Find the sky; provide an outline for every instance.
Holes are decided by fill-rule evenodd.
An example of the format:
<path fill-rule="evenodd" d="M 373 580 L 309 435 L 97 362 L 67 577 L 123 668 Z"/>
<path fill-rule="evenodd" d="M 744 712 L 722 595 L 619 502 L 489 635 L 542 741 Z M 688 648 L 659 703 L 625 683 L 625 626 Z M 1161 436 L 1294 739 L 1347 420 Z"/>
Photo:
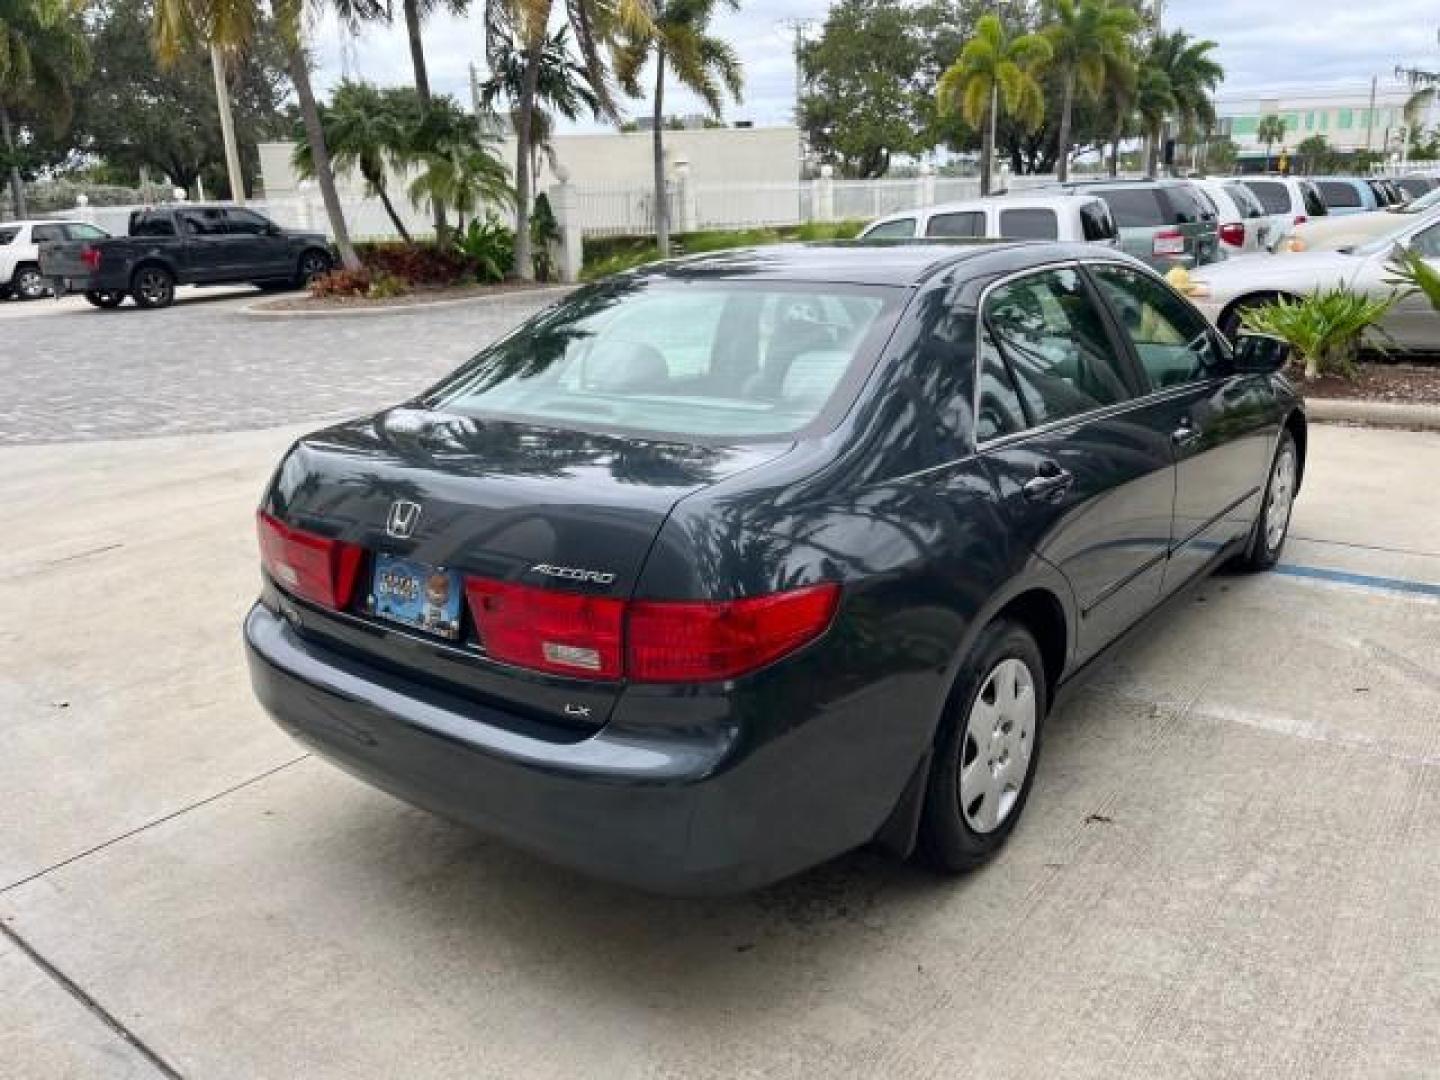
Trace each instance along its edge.
<path fill-rule="evenodd" d="M 1303 86 L 1345 89 L 1367 85 L 1374 74 L 1395 87 L 1392 72 L 1397 64 L 1440 70 L 1440 4 L 1435 0 L 1173 0 L 1165 0 L 1164 24 L 1218 42 L 1216 54 L 1227 72 L 1221 96 L 1242 96 Z M 794 89 L 793 39 L 784 21 L 810 18 L 817 33 L 830 0 L 743 0 L 740 12 L 718 15 L 713 29 L 736 47 L 746 70 L 745 102 L 728 107 L 726 120 L 750 120 L 759 125 L 787 123 L 793 115 Z M 403 28 L 398 21 L 394 28 L 370 27 L 356 39 L 330 21 L 317 28 L 315 43 L 318 85 L 327 87 L 345 74 L 381 83 L 408 83 L 413 79 Z M 433 87 L 469 102 L 469 62 L 480 62 L 484 44 L 479 19 L 438 14 L 425 26 L 425 49 Z M 690 94 L 667 89 L 668 113 L 703 112 Z M 626 103 L 631 116 L 647 113 L 643 100 Z"/>

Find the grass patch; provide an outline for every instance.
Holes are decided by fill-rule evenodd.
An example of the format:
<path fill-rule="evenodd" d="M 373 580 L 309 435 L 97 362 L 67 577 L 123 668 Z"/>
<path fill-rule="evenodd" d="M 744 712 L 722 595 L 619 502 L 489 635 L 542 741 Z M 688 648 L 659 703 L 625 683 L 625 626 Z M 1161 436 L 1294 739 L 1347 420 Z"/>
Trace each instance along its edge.
<path fill-rule="evenodd" d="M 812 222 L 789 226 L 707 231 L 672 236 L 672 254 L 676 256 L 783 243 L 851 239 L 865 226 L 864 220 L 826 223 Z M 653 238 L 645 236 L 599 238 L 586 240 L 582 279 L 589 281 L 658 261 L 660 257 Z"/>

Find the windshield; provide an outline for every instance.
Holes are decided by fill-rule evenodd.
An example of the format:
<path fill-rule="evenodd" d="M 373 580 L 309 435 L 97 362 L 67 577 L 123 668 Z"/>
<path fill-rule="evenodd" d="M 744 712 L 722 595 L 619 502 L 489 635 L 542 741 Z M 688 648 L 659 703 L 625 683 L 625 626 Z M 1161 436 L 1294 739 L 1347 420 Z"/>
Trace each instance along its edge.
<path fill-rule="evenodd" d="M 1417 226 L 1413 222 L 1398 220 L 1392 225 L 1385 232 L 1354 246 L 1349 252 L 1357 255 L 1366 256 L 1387 251 L 1394 247 L 1400 234 L 1410 231 Z"/>
<path fill-rule="evenodd" d="M 1391 212 L 1398 214 L 1409 214 L 1422 213 L 1440 205 L 1440 187 L 1437 188 L 1415 199 L 1407 204 L 1390 208 Z"/>
<path fill-rule="evenodd" d="M 734 439 L 788 435 L 810 424 L 835 397 L 859 358 L 871 357 L 907 290 L 811 283 L 666 282 L 631 279 L 589 289 L 531 321 L 518 332 L 480 354 L 426 397 L 430 407 L 530 422 L 626 429 L 679 437 Z"/>

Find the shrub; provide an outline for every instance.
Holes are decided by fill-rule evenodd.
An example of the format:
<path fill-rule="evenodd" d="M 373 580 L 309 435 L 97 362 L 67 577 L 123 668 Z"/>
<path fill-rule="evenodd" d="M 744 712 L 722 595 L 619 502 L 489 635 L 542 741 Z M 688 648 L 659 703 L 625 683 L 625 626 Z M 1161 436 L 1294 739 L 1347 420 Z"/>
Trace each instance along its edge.
<path fill-rule="evenodd" d="M 799 225 L 730 230 L 713 230 L 676 235 L 672 239 L 676 254 L 695 254 L 738 248 L 793 242 L 827 241 L 851 239 L 865 226 L 863 221 L 807 222 Z M 591 280 L 638 267 L 660 259 L 653 237 L 631 237 L 599 238 L 586 241 L 584 279 Z"/>
<path fill-rule="evenodd" d="M 484 219 L 474 218 L 468 224 L 464 232 L 458 235 L 455 242 L 456 250 L 474 269 L 474 274 L 483 282 L 497 282 L 503 280 L 514 260 L 514 234 L 492 213 L 488 213 Z"/>
<path fill-rule="evenodd" d="M 1294 300 L 1282 298 L 1273 304 L 1244 311 L 1241 320 L 1244 329 L 1279 337 L 1290 343 L 1303 363 L 1305 379 L 1313 379 L 1322 374 L 1334 374 L 1353 379 L 1358 373 L 1355 364 L 1365 333 L 1379 322 L 1398 300 L 1398 293 L 1377 299 L 1356 293 L 1342 286 Z"/>
<path fill-rule="evenodd" d="M 476 280 L 478 266 L 464 252 L 452 247 L 442 248 L 432 244 L 406 244 L 402 242 L 359 244 L 357 251 L 366 267 L 375 277 L 395 277 L 413 286 L 443 286 Z"/>
<path fill-rule="evenodd" d="M 336 297 L 363 297 L 367 295 L 374 281 L 371 271 L 363 267 L 355 271 L 339 268 L 315 279 L 309 284 L 309 290 L 312 296 L 317 298 Z"/>
<path fill-rule="evenodd" d="M 384 299 L 406 295 L 412 290 L 409 283 L 398 277 L 387 275 L 380 275 L 373 280 L 365 294 L 368 299 Z"/>
<path fill-rule="evenodd" d="M 1400 287 L 1402 297 L 1417 292 L 1423 294 L 1435 311 L 1440 312 L 1440 270 L 1435 269 L 1423 255 L 1416 251 L 1398 245 L 1392 255 L 1390 265 L 1392 275 L 1386 282 Z"/>

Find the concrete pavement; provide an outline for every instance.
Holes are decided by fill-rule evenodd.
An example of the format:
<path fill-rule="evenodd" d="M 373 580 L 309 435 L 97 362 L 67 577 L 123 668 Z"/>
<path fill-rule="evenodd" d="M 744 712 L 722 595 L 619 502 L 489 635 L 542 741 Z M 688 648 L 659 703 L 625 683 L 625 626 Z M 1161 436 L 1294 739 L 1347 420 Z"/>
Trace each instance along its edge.
<path fill-rule="evenodd" d="M 1440 508 L 1429 492 L 1440 469 L 1440 435 L 1319 427 L 1282 574 L 1215 578 L 1094 671 L 1050 719 L 1038 786 L 1012 844 L 982 873 L 947 881 L 862 851 L 748 898 L 698 902 L 655 899 L 581 879 L 391 800 L 307 756 L 270 724 L 247 693 L 237 624 L 256 587 L 253 502 L 291 430 L 0 449 L 0 503 L 12 525 L 0 585 L 0 924 L 0 1073 L 22 1077 L 892 1077 L 1431 1077 L 1440 1053 Z"/>

